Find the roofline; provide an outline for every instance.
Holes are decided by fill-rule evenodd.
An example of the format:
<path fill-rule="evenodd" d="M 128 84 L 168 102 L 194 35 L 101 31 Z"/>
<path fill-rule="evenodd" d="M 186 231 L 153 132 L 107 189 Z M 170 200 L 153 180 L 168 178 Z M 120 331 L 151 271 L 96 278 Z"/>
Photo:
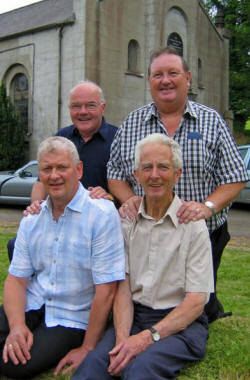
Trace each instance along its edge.
<path fill-rule="evenodd" d="M 11 34 L 1 37 L 0 36 L 0 41 L 6 40 L 21 36 L 26 35 L 32 33 L 36 33 L 42 31 L 51 29 L 62 26 L 63 25 L 73 25 L 71 24 L 75 23 L 76 17 L 74 12 L 73 12 L 71 17 L 68 18 L 60 22 L 54 23 L 49 24 L 41 26 L 35 28 L 27 29 L 27 30 Z"/>

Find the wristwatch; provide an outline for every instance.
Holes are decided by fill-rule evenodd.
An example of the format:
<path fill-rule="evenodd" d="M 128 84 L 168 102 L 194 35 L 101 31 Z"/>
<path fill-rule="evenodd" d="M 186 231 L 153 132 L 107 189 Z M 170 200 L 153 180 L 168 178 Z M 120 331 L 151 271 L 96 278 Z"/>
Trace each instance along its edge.
<path fill-rule="evenodd" d="M 152 340 L 153 338 L 154 342 L 156 342 L 160 340 L 160 335 L 157 331 L 157 330 L 152 327 L 147 328 L 149 329 L 152 335 Z"/>
<path fill-rule="evenodd" d="M 215 211 L 215 207 L 213 202 L 209 201 L 205 201 L 204 204 L 206 206 L 211 210 L 212 214 L 212 216 L 215 216 L 216 215 Z"/>

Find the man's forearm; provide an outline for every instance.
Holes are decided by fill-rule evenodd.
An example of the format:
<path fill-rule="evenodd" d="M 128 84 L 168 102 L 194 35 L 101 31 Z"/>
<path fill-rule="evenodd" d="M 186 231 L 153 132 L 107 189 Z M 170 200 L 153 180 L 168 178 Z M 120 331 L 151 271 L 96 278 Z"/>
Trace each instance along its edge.
<path fill-rule="evenodd" d="M 204 307 L 206 299 L 206 293 L 186 293 L 185 298 L 181 304 L 176 307 L 164 318 L 156 324 L 155 323 L 154 328 L 159 332 L 161 339 L 166 337 L 174 334 L 184 329 L 198 318 L 202 314 Z"/>
<path fill-rule="evenodd" d="M 3 304 L 6 315 L 8 319 L 10 329 L 18 324 L 25 324 L 25 317 L 26 297 L 26 293 L 27 279 L 18 279 L 9 274 L 5 282 L 4 289 L 3 300 Z"/>
<path fill-rule="evenodd" d="M 134 196 L 134 193 L 130 186 L 127 182 L 119 180 L 109 179 L 108 180 L 108 186 L 110 191 L 112 195 L 122 203 L 126 202 L 130 197 Z"/>
<path fill-rule="evenodd" d="M 238 182 L 236 183 L 225 184 L 216 188 L 214 192 L 209 195 L 206 200 L 209 200 L 214 203 L 215 207 L 215 211 L 216 213 L 220 211 L 233 201 L 237 196 L 242 189 L 246 186 L 246 182 Z"/>
<path fill-rule="evenodd" d="M 105 284 L 96 286 L 96 291 L 93 302 L 91 308 L 88 326 L 86 333 L 84 338 L 83 345 L 88 351 L 93 350 L 98 342 L 101 338 L 103 334 L 107 321 L 108 316 L 112 306 L 115 293 L 116 289 L 116 282 Z"/>
<path fill-rule="evenodd" d="M 129 278 L 130 277 L 126 276 L 126 280 L 122 281 L 118 284 L 118 289 L 115 298 L 114 303 L 114 307 L 113 309 L 114 313 L 113 317 L 116 334 L 116 345 L 121 340 L 129 336 L 130 334 L 131 328 L 133 321 L 134 314 L 134 310 L 131 293 L 130 289 Z"/>

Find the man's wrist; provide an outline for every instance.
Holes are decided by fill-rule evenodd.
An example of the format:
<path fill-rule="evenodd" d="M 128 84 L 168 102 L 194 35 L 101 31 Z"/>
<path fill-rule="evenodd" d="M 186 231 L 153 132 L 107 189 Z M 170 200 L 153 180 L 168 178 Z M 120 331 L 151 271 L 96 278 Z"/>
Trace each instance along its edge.
<path fill-rule="evenodd" d="M 213 202 L 208 200 L 206 201 L 204 201 L 204 205 L 210 209 L 212 214 L 211 216 L 215 216 L 216 214 L 215 210 L 215 206 Z"/>

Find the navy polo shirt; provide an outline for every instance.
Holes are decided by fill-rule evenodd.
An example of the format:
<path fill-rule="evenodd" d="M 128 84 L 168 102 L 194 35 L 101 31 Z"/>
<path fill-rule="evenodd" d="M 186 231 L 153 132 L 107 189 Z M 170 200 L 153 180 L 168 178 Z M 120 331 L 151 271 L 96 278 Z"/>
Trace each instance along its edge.
<path fill-rule="evenodd" d="M 94 187 L 99 186 L 103 187 L 108 192 L 107 179 L 107 164 L 110 154 L 110 147 L 116 132 L 118 128 L 106 122 L 104 118 L 103 118 L 101 127 L 98 130 L 88 142 L 84 142 L 78 130 L 72 125 L 59 130 L 56 135 L 67 138 L 74 143 L 79 153 L 80 159 L 83 163 L 83 176 L 81 180 L 82 183 L 85 188 L 92 186 Z"/>

